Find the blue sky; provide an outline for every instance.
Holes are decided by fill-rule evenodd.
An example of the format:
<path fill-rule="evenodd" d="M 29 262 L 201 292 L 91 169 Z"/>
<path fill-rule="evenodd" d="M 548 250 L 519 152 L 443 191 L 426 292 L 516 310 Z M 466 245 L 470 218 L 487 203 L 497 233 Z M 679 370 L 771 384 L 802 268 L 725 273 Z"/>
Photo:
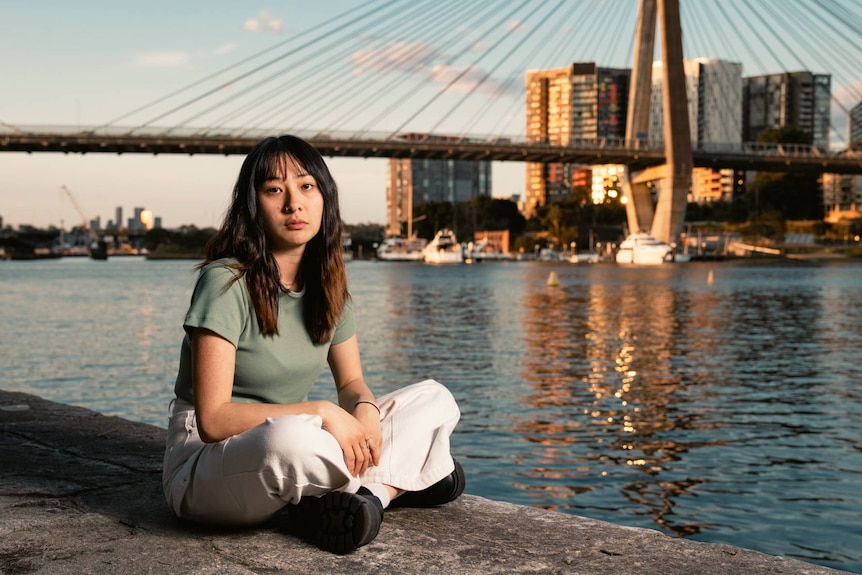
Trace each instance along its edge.
<path fill-rule="evenodd" d="M 352 8 L 369 4 L 354 0 L 273 0 L 261 4 L 220 0 L 126 2 L 102 0 L 7 0 L 0 11 L 0 67 L 3 87 L 0 96 L 0 122 L 24 127 L 37 125 L 92 126 L 103 124 L 191 82 L 284 40 L 312 38 L 325 20 Z M 59 187 L 67 185 L 88 217 L 112 218 L 117 205 L 128 215 L 136 205 L 152 210 L 168 228 L 188 223 L 203 226 L 218 224 L 242 158 L 187 156 L 22 154 L 2 153 L 0 157 L 0 212 L 6 224 L 75 225 L 81 219 Z M 636 16 L 636 0 L 582 0 L 575 4 L 558 3 L 574 11 L 572 27 L 557 28 L 553 42 L 549 32 L 535 36 L 549 46 L 561 45 L 570 38 L 583 38 L 582 44 L 573 46 L 567 60 L 594 61 L 607 66 L 630 66 L 630 20 Z M 707 40 L 704 30 L 717 28 L 704 10 L 684 17 L 684 37 L 695 44 L 685 57 L 722 57 L 736 61 L 765 59 L 768 70 L 757 70 L 751 62 L 744 62 L 744 75 L 780 71 L 782 66 L 827 73 L 817 67 L 836 60 L 826 48 L 813 44 L 764 50 L 745 34 L 739 43 Z M 348 223 L 384 222 L 387 160 L 336 158 L 327 160 L 340 186 L 343 216 Z M 524 180 L 523 163 L 494 164 L 493 194 L 504 198 L 521 192 Z M 512 18 L 499 28 L 516 39 L 539 26 L 540 10 L 532 10 L 533 23 Z M 459 68 L 440 66 L 444 53 L 437 62 L 425 62 L 438 85 Z M 802 23 L 807 18 L 802 8 L 788 8 L 785 12 Z M 412 41 L 430 48 L 434 39 L 421 38 L 421 26 Z M 536 62 L 529 67 L 565 66 L 569 61 Z M 723 10 L 743 10 L 743 2 L 722 3 Z M 517 69 L 511 75 L 522 87 L 523 70 Z M 799 5 L 800 0 L 783 0 L 777 7 Z M 615 34 L 590 35 L 599 27 Z M 833 78 L 833 95 L 844 90 Z M 849 76 L 862 79 L 852 63 Z M 495 37 L 489 35 L 480 44 L 490 46 Z M 496 65 L 489 59 L 481 63 L 486 70 Z M 808 65 L 806 49 L 815 57 Z M 773 55 L 785 63 L 769 62 Z M 522 131 L 523 119 L 514 123 Z M 529 52 L 527 44 L 518 54 Z M 534 49 L 537 59 L 542 45 Z"/>
<path fill-rule="evenodd" d="M 282 2 L 276 9 L 247 3 L 208 0 L 129 2 L 83 0 L 74 2 L 14 0 L 4 3 L 0 25 L 0 68 L 3 72 L 0 121 L 18 125 L 95 125 L 112 119 L 214 69 L 228 65 L 244 55 L 256 52 L 291 34 L 299 33 L 335 12 L 354 4 L 348 1 Z M 39 226 L 79 224 L 80 217 L 59 187 L 66 184 L 88 217 L 101 215 L 103 224 L 114 215 L 114 208 L 121 205 L 128 216 L 136 205 L 151 209 L 169 227 L 185 224 L 217 225 L 242 160 L 241 156 L 217 157 L 186 156 L 21 154 L 0 153 L 0 212 L 6 224 L 28 223 Z M 347 222 L 384 221 L 386 160 L 335 159 L 329 163 L 342 189 L 342 211 Z"/>

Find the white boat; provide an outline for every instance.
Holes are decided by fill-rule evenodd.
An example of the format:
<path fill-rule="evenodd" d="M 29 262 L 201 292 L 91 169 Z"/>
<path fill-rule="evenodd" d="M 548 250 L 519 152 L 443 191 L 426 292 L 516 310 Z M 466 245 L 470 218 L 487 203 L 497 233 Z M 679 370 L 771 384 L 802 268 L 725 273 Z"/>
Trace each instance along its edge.
<path fill-rule="evenodd" d="M 427 263 L 436 264 L 463 263 L 463 250 L 454 233 L 450 230 L 446 229 L 442 229 L 436 233 L 435 237 L 428 244 L 424 249 L 424 261 Z"/>
<path fill-rule="evenodd" d="M 426 239 L 416 238 L 409 239 L 396 237 L 386 238 L 377 249 L 377 255 L 378 259 L 389 261 L 416 261 L 420 262 L 424 260 L 424 255 L 423 250 L 428 243 Z"/>
<path fill-rule="evenodd" d="M 689 261 L 690 257 L 686 254 L 676 254 L 673 247 L 660 241 L 647 233 L 636 233 L 628 236 L 620 245 L 615 257 L 618 264 L 649 265 L 660 265 L 666 263 Z"/>
<path fill-rule="evenodd" d="M 480 240 L 476 242 L 469 242 L 467 245 L 467 254 L 471 261 L 476 262 L 495 260 L 513 260 L 511 253 L 504 252 L 492 244 L 487 240 Z"/>

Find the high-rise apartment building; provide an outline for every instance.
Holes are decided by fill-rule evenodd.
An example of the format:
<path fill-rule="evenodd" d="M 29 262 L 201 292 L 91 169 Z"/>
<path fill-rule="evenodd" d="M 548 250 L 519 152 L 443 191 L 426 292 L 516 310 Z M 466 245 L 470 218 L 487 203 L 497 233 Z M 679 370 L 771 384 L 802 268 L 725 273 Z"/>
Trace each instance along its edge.
<path fill-rule="evenodd" d="M 699 58 L 691 60 L 684 60 L 683 64 L 686 80 L 686 90 L 688 101 L 690 136 L 693 149 L 720 149 L 729 145 L 736 147 L 743 141 L 742 120 L 742 64 L 707 58 Z M 660 145 L 663 139 L 662 77 L 660 61 L 653 65 L 650 107 L 650 141 Z"/>
<path fill-rule="evenodd" d="M 742 142 L 742 64 L 709 58 L 684 60 L 683 65 L 685 73 L 691 143 L 694 150 L 707 150 L 736 149 Z M 730 200 L 733 196 L 739 176 L 729 169 L 715 170 L 704 168 L 695 168 L 692 173 L 690 202 L 707 202 L 721 200 Z M 652 145 L 661 145 L 663 140 L 662 76 L 661 61 L 653 65 L 650 105 L 649 139 Z"/>
<path fill-rule="evenodd" d="M 792 126 L 809 133 L 815 146 L 825 150 L 829 144 L 831 88 L 831 76 L 826 74 L 817 74 L 807 71 L 799 71 L 743 78 L 743 136 L 745 141 L 755 142 L 764 130 Z"/>
<path fill-rule="evenodd" d="M 848 143 L 851 145 L 856 144 L 862 147 L 862 101 L 851 108 L 849 115 L 849 139 Z"/>
<path fill-rule="evenodd" d="M 530 70 L 526 76 L 526 142 L 565 146 L 579 139 L 624 138 L 625 134 L 630 70 L 598 67 L 595 63 L 575 63 L 567 67 L 545 70 Z M 537 206 L 567 199 L 571 193 L 579 166 L 561 163 L 527 163 L 524 214 L 528 217 L 534 215 Z"/>
<path fill-rule="evenodd" d="M 491 163 L 484 161 L 412 159 L 401 159 L 391 158 L 389 162 L 389 176 L 387 188 L 387 219 L 386 232 L 387 236 L 400 236 L 404 234 L 404 225 L 422 214 L 416 214 L 416 208 L 424 203 L 448 202 L 455 203 L 467 202 L 478 196 L 491 197 Z M 434 136 L 425 136 L 426 139 Z"/>

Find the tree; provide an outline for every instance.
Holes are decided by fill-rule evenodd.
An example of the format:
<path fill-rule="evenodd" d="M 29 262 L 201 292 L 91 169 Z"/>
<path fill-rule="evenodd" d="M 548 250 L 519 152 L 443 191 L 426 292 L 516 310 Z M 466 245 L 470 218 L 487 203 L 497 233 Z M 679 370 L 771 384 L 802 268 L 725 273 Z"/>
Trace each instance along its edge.
<path fill-rule="evenodd" d="M 774 211 L 783 219 L 823 219 L 823 209 L 818 174 L 788 171 L 780 173 L 758 172 L 748 190 L 753 196 L 753 218 L 759 218 L 762 214 Z M 812 145 L 812 138 L 810 134 L 794 126 L 783 127 L 764 130 L 757 139 L 760 143 Z"/>

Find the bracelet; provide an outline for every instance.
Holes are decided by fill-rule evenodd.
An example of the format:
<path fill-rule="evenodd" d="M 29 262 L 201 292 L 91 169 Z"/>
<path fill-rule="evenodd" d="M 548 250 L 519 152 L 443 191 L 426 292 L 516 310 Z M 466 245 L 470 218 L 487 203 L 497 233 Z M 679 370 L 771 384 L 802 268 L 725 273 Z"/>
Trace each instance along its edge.
<path fill-rule="evenodd" d="M 380 408 L 372 401 L 365 400 L 361 400 L 357 402 L 356 403 L 354 407 L 354 412 L 357 406 L 364 403 L 371 405 L 377 410 L 379 415 L 380 415 Z"/>

